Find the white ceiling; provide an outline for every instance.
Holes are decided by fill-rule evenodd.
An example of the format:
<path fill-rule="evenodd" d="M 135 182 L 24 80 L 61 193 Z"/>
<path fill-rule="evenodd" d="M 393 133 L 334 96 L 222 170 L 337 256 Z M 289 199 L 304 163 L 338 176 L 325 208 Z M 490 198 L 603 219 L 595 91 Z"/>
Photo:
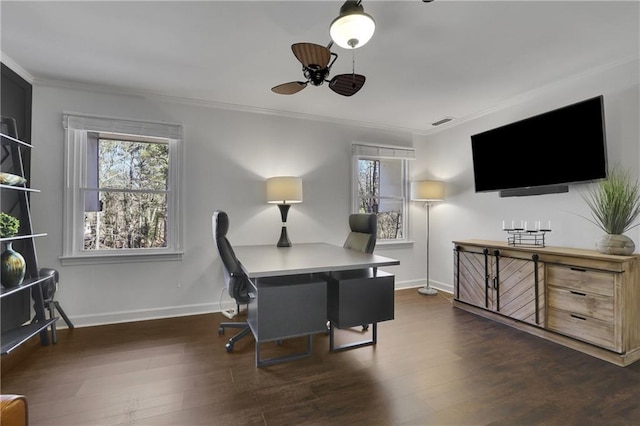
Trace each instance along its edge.
<path fill-rule="evenodd" d="M 431 123 L 447 116 L 464 119 L 495 107 L 519 95 L 592 70 L 639 58 L 639 3 L 607 1 L 465 1 L 437 0 L 427 4 L 419 0 L 395 1 L 363 1 L 364 10 L 376 19 L 376 33 L 368 44 L 354 51 L 356 72 L 368 77 L 364 88 L 352 97 L 342 97 L 325 86 L 309 86 L 300 93 L 288 96 L 273 94 L 269 88 L 281 83 L 303 79 L 300 65 L 289 48 L 295 42 L 329 43 L 328 25 L 338 14 L 342 1 L 101 1 L 42 2 L 0 1 L 2 61 L 19 68 L 36 82 L 65 82 L 98 85 L 128 92 L 173 97 L 202 104 L 338 120 L 421 133 L 432 129 Z M 352 72 L 352 52 L 333 47 L 338 56 L 331 75 Z"/>

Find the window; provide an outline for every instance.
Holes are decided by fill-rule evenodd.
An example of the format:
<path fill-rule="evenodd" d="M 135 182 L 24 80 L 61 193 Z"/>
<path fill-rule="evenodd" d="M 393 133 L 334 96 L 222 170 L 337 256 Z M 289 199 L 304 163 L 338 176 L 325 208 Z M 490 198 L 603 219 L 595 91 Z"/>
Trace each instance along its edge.
<path fill-rule="evenodd" d="M 408 160 L 415 159 L 415 151 L 411 148 L 390 147 L 354 144 L 352 148 L 353 158 L 353 213 L 376 213 L 378 220 L 377 238 L 379 242 L 406 241 L 408 228 L 407 224 L 408 200 L 407 194 L 408 178 Z"/>
<path fill-rule="evenodd" d="M 182 250 L 181 201 L 180 180 L 182 127 L 175 125 L 75 115 L 64 115 L 65 143 L 65 212 L 63 254 L 63 264 L 118 260 L 125 261 L 152 259 L 180 259 Z"/>

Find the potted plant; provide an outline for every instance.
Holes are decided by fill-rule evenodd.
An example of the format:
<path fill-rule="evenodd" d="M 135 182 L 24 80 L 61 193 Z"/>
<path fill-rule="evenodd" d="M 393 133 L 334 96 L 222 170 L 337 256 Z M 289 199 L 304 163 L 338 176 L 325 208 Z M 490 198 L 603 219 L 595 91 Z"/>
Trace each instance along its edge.
<path fill-rule="evenodd" d="M 601 181 L 582 194 L 583 198 L 591 211 L 591 219 L 586 218 L 605 232 L 596 242 L 596 248 L 601 254 L 629 255 L 635 251 L 635 243 L 623 233 L 639 225 L 636 221 L 640 214 L 640 185 L 637 178 L 633 178 L 629 172 L 617 167 L 611 170 L 607 179 Z"/>
<path fill-rule="evenodd" d="M 0 212 L 0 238 L 6 238 L 14 236 L 18 233 L 20 222 L 17 218 L 3 212 Z"/>

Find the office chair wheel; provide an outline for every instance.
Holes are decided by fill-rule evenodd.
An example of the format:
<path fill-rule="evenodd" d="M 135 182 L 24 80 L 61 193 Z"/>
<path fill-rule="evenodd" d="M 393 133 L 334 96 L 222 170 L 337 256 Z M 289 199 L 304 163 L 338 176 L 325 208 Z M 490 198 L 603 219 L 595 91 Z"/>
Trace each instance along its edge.
<path fill-rule="evenodd" d="M 224 335 L 224 333 L 225 331 L 223 327 L 219 327 L 218 330 L 218 334 L 220 335 Z"/>
<path fill-rule="evenodd" d="M 369 324 L 365 324 L 367 325 L 362 325 L 362 329 L 363 331 L 367 331 L 369 328 Z"/>
<path fill-rule="evenodd" d="M 233 351 L 233 345 L 234 347 L 233 343 L 229 342 L 225 345 L 226 352 L 230 353 L 231 352 Z"/>

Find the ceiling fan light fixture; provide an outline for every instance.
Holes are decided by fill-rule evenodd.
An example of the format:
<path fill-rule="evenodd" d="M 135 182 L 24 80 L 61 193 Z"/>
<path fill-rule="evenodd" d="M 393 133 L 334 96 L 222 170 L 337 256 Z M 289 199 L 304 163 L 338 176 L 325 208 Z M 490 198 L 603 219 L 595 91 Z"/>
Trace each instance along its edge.
<path fill-rule="evenodd" d="M 375 22 L 371 16 L 365 13 L 360 1 L 346 1 L 341 8 L 339 16 L 330 24 L 330 35 L 332 40 L 339 46 L 346 49 L 355 49 L 364 46 L 373 36 L 375 29 Z"/>

